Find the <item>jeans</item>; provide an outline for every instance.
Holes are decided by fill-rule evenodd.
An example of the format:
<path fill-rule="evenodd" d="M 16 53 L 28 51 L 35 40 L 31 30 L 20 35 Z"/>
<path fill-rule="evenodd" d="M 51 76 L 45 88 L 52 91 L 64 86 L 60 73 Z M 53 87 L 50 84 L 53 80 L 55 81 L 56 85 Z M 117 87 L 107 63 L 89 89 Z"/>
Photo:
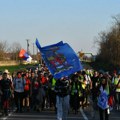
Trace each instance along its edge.
<path fill-rule="evenodd" d="M 19 111 L 22 112 L 23 102 L 23 98 L 24 92 L 16 92 L 15 90 L 14 94 L 15 98 L 15 102 L 17 109 L 17 111 L 21 110 Z"/>
<path fill-rule="evenodd" d="M 56 101 L 57 115 L 57 120 L 67 120 L 67 117 L 69 109 L 69 99 L 70 99 L 69 95 L 63 97 L 57 96 L 56 97 Z"/>

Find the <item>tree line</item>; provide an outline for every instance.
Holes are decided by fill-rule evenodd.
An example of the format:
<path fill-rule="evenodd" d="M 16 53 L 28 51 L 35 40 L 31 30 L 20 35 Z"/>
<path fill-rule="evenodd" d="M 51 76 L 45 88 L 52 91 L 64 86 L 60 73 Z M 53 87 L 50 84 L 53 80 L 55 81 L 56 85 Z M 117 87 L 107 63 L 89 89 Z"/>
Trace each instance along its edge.
<path fill-rule="evenodd" d="M 6 42 L 8 41 L 0 41 L 0 60 L 18 60 L 19 58 L 18 54 L 19 56 L 19 52 L 21 49 L 22 48 L 20 43 L 16 42 L 12 43 L 12 45 L 10 45 Z"/>
<path fill-rule="evenodd" d="M 19 58 L 19 53 L 22 48 L 21 44 L 18 42 L 13 42 L 10 46 L 7 41 L 4 41 L 0 40 L 0 61 L 2 61 L 7 60 L 5 61 L 10 60 L 17 60 L 15 61 L 19 60 L 23 60 Z M 37 50 L 33 52 L 33 55 L 29 50 L 29 55 L 31 56 L 33 60 L 37 60 L 38 62 L 41 58 L 40 52 L 39 54 L 37 47 L 36 49 Z"/>
<path fill-rule="evenodd" d="M 96 37 L 96 41 L 98 45 L 99 49 L 98 48 L 98 53 L 96 58 L 96 62 L 101 64 L 104 65 L 100 67 L 104 67 L 103 68 L 107 66 L 108 69 L 119 69 L 120 67 L 120 13 L 119 15 L 112 17 L 113 21 L 113 23 L 109 30 L 108 31 L 104 31 L 100 33 L 99 34 L 97 38 Z"/>

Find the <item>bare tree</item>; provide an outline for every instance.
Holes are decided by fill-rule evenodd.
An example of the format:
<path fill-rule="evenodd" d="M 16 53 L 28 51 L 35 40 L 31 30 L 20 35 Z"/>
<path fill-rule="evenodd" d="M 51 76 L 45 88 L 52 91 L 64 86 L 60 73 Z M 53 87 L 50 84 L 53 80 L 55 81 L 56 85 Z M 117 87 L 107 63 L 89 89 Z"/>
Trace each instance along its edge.
<path fill-rule="evenodd" d="M 19 42 L 16 42 L 12 43 L 12 44 L 10 48 L 11 56 L 12 61 L 13 60 L 18 60 L 18 57 L 20 56 L 18 56 L 21 49 L 22 48 L 20 43 Z"/>
<path fill-rule="evenodd" d="M 97 38 L 97 42 L 99 45 L 99 49 L 97 58 L 99 58 L 99 60 L 105 63 L 114 65 L 115 66 L 120 66 L 120 61 L 119 63 L 120 57 L 120 16 L 115 16 L 117 17 L 113 17 L 113 20 L 115 20 L 114 24 L 110 29 L 108 32 L 104 32 L 100 33 L 98 39 Z"/>
<path fill-rule="evenodd" d="M 8 46 L 7 41 L 0 41 L 0 60 L 4 60 L 6 57 L 6 53 L 8 50 Z"/>

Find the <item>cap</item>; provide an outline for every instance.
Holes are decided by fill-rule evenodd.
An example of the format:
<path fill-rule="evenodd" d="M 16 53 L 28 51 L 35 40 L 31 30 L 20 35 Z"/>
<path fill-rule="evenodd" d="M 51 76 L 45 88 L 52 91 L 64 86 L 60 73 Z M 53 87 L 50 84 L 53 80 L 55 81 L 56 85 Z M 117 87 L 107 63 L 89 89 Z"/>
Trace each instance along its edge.
<path fill-rule="evenodd" d="M 9 69 L 5 69 L 3 73 L 3 74 L 6 73 L 6 74 L 11 73 L 7 70 Z"/>

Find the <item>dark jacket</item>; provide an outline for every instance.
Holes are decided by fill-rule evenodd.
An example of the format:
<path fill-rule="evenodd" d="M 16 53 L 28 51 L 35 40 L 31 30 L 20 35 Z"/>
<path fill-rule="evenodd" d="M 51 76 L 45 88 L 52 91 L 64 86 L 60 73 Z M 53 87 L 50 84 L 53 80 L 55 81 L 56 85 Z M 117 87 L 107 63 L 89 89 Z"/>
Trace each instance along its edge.
<path fill-rule="evenodd" d="M 56 81 L 55 92 L 56 90 L 56 95 L 61 96 L 59 97 L 64 97 L 69 94 L 69 80 L 67 79 L 59 79 Z"/>

